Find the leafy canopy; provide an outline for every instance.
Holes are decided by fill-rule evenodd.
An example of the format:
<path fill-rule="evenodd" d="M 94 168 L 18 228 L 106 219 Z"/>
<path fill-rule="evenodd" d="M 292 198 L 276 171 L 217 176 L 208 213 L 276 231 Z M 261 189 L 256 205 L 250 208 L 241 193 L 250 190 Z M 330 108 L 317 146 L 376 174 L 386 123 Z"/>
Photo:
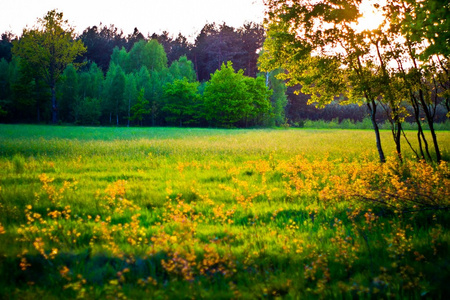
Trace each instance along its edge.
<path fill-rule="evenodd" d="M 63 71 L 69 64 L 73 64 L 76 69 L 82 64 L 73 62 L 77 57 L 82 55 L 86 50 L 81 40 L 75 40 L 74 28 L 69 25 L 67 20 L 63 20 L 63 12 L 59 13 L 55 10 L 51 10 L 42 19 L 38 19 L 38 24 L 35 28 L 23 30 L 23 34 L 21 38 L 13 42 L 13 54 L 22 58 L 21 63 L 29 67 L 28 69 L 33 71 L 37 75 L 43 78 L 48 85 L 52 87 L 59 79 Z"/>
<path fill-rule="evenodd" d="M 176 79 L 171 83 L 167 83 L 164 87 L 164 92 L 165 104 L 162 110 L 167 114 L 166 120 L 170 122 L 176 121 L 180 126 L 198 116 L 199 104 L 199 94 L 198 92 L 199 82 L 191 82 L 185 77 L 182 79 Z"/>
<path fill-rule="evenodd" d="M 253 78 L 244 76 L 242 70 L 235 72 L 231 62 L 229 60 L 226 65 L 223 63 L 220 69 L 215 72 L 211 77 L 210 81 L 207 82 L 204 93 L 204 103 L 206 120 L 215 126 L 224 127 L 229 127 L 246 124 L 249 121 L 262 114 L 267 113 L 270 109 L 270 96 L 272 92 L 265 85 L 264 78 Z"/>

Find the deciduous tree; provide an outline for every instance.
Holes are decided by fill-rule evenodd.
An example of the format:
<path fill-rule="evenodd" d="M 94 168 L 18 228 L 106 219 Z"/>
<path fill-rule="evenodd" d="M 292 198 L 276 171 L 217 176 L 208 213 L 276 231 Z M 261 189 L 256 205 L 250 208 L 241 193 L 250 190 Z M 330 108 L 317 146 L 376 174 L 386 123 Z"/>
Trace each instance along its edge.
<path fill-rule="evenodd" d="M 221 69 L 216 71 L 206 85 L 204 93 L 204 100 L 205 118 L 211 125 L 221 127 L 231 127 L 239 125 L 244 126 L 249 126 L 249 121 L 269 111 L 270 106 L 270 102 L 269 98 L 271 93 L 266 86 L 263 78 L 256 79 L 244 76 L 242 70 L 235 72 L 231 62 L 227 62 L 226 66 L 223 62 Z"/>
<path fill-rule="evenodd" d="M 141 126 L 145 115 L 148 115 L 151 111 L 150 107 L 149 106 L 149 101 L 144 97 L 145 93 L 144 94 L 144 89 L 141 89 L 139 92 L 136 104 L 131 107 L 131 115 L 130 119 L 133 121 L 134 120 L 138 121 L 139 126 L 140 124 Z"/>
<path fill-rule="evenodd" d="M 55 123 L 58 121 L 58 108 L 55 87 L 64 69 L 78 57 L 83 54 L 86 50 L 81 40 L 75 40 L 75 35 L 74 30 L 63 17 L 63 14 L 53 10 L 47 13 L 43 18 L 38 20 L 38 25 L 32 29 L 24 29 L 22 36 L 19 40 L 13 43 L 13 54 L 22 58 L 20 62 L 28 67 L 27 70 L 33 70 L 37 76 L 41 77 L 51 90 L 52 122 Z M 75 68 L 79 65 L 74 63 Z"/>
<path fill-rule="evenodd" d="M 164 87 L 164 98 L 165 100 L 163 110 L 166 114 L 166 122 L 178 124 L 181 128 L 184 123 L 191 121 L 192 122 L 198 116 L 199 108 L 199 94 L 198 92 L 199 82 L 191 82 L 185 77 L 182 79 L 177 79 L 171 83 L 167 83 Z"/>
<path fill-rule="evenodd" d="M 375 133 L 380 160 L 385 161 L 376 116 L 380 106 L 388 113 L 398 154 L 401 159 L 400 135 L 406 111 L 403 102 L 410 98 L 416 114 L 424 113 L 431 131 L 438 161 L 440 160 L 440 153 L 433 127 L 433 103 L 428 100 L 433 93 L 426 94 L 426 86 L 434 80 L 427 80 L 425 76 L 431 53 L 444 58 L 450 46 L 442 41 L 448 39 L 447 19 L 438 22 L 436 16 L 429 17 L 425 12 L 430 12 L 431 4 L 439 1 L 388 0 L 385 5 L 374 4 L 374 8 L 381 12 L 383 16 L 379 28 L 372 30 L 358 30 L 356 24 L 361 16 L 361 0 L 343 1 L 326 0 L 318 1 L 303 0 L 301 1 L 267 0 L 268 10 L 267 26 L 268 32 L 261 61 L 262 70 L 271 70 L 281 67 L 288 71 L 278 77 L 289 80 L 288 84 L 301 86 L 302 92 L 311 94 L 310 103 L 322 106 L 337 100 L 343 104 L 357 103 L 366 105 L 370 114 Z M 417 24 L 431 24 L 433 19 L 442 32 L 430 28 L 418 34 Z M 438 10 L 437 15 L 442 16 L 442 11 Z M 430 46 L 424 47 L 428 42 Z"/>

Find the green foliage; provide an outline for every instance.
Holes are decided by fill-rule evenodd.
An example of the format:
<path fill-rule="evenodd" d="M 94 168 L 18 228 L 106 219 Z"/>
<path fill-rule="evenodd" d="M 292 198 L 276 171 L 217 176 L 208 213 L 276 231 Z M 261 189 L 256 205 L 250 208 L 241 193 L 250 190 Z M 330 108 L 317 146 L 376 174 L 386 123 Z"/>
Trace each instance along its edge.
<path fill-rule="evenodd" d="M 272 115 L 268 125 L 272 126 L 277 125 L 275 126 L 280 126 L 286 122 L 285 113 L 285 108 L 288 102 L 288 99 L 286 94 L 287 90 L 287 86 L 283 80 L 277 78 L 277 75 L 285 71 L 281 69 L 277 69 L 266 74 L 266 82 L 269 88 L 273 90 L 273 93 L 271 97 L 271 103 L 272 107 L 271 111 Z"/>
<path fill-rule="evenodd" d="M 10 84 L 13 103 L 13 107 L 18 110 L 24 115 L 25 115 L 27 119 L 30 115 L 35 116 L 35 112 L 30 111 L 37 105 L 37 100 L 34 96 L 33 89 L 35 80 L 26 73 L 19 62 L 21 58 L 14 57 L 10 64 L 9 69 L 10 76 L 9 77 L 9 84 Z"/>
<path fill-rule="evenodd" d="M 408 36 L 415 42 L 420 42 L 425 39 L 429 42 L 423 54 L 425 58 L 434 55 L 441 55 L 445 57 L 450 57 L 450 30 L 450 20 L 448 17 L 450 10 L 450 3 L 446 0 L 437 0 L 419 1 L 405 0 L 404 2 L 410 7 L 414 14 L 408 14 L 406 18 L 402 20 L 402 18 L 396 18 L 397 21 L 400 21 L 402 33 Z M 392 5 L 396 5 L 398 1 L 391 1 Z"/>
<path fill-rule="evenodd" d="M 166 69 L 167 69 L 167 55 L 165 51 L 164 52 L 164 47 L 156 40 L 149 40 L 145 46 L 145 49 L 148 54 L 144 63 L 144 64 L 150 71 L 154 71 L 161 72 Z"/>
<path fill-rule="evenodd" d="M 0 61 L 0 101 L 9 98 L 10 94 L 9 77 L 9 64 L 3 57 Z"/>
<path fill-rule="evenodd" d="M 119 47 L 115 47 L 112 54 L 111 55 L 110 63 L 120 66 L 121 68 L 127 72 L 130 72 L 130 59 L 129 54 L 123 46 L 119 51 Z"/>
<path fill-rule="evenodd" d="M 207 82 L 204 93 L 204 99 L 205 115 L 206 119 L 211 125 L 220 127 L 247 126 L 254 122 L 258 124 L 258 118 L 261 119 L 263 114 L 268 112 L 270 108 L 269 98 L 272 93 L 266 88 L 263 78 L 255 79 L 244 76 L 242 70 L 235 72 L 230 61 L 225 65 L 223 63 L 221 69 L 212 74 L 210 81 Z"/>
<path fill-rule="evenodd" d="M 14 41 L 12 50 L 12 54 L 21 58 L 20 62 L 26 70 L 32 74 L 32 76 L 43 80 L 49 86 L 52 91 L 52 122 L 57 123 L 57 110 L 58 108 L 55 95 L 55 86 L 67 65 L 74 63 L 75 68 L 80 65 L 72 62 L 79 56 L 83 54 L 86 50 L 81 40 L 75 40 L 75 36 L 74 29 L 68 25 L 67 21 L 63 20 L 63 14 L 52 10 L 47 13 L 44 18 L 38 20 L 38 25 L 32 29 L 24 29 L 22 36 L 19 40 Z"/>
<path fill-rule="evenodd" d="M 58 85 L 59 107 L 60 118 L 64 121 L 69 122 L 75 121 L 72 119 L 74 107 L 79 96 L 79 90 L 81 86 L 79 82 L 79 77 L 75 68 L 72 64 L 69 64 L 64 71 L 62 75 L 60 84 Z"/>
<path fill-rule="evenodd" d="M 5 110 L 5 106 L 6 106 L 10 103 L 11 99 L 11 92 L 9 76 L 9 64 L 3 57 L 0 61 L 0 117 L 2 117 L 0 120 L 3 120 L 3 117 L 7 115 L 7 111 Z"/>
<path fill-rule="evenodd" d="M 32 76 L 20 62 L 20 57 L 13 57 L 13 58 L 9 65 L 9 82 L 11 90 L 11 100 L 6 103 L 9 108 L 7 110 L 11 112 L 12 118 L 17 117 L 21 120 L 31 121 L 35 122 L 48 121 L 51 117 L 50 95 L 50 90 L 41 78 Z"/>
<path fill-rule="evenodd" d="M 79 96 L 100 99 L 102 98 L 102 92 L 104 80 L 104 76 L 102 70 L 94 63 L 90 64 L 89 69 L 79 74 Z"/>
<path fill-rule="evenodd" d="M 164 87 L 164 96 L 165 102 L 162 110 L 167 114 L 166 120 L 171 124 L 176 124 L 181 127 L 184 124 L 194 123 L 199 117 L 199 113 L 201 109 L 199 101 L 200 97 L 198 92 L 199 82 L 191 82 L 184 76 L 182 80 L 178 79 L 171 83 L 167 83 Z"/>
<path fill-rule="evenodd" d="M 122 118 L 127 110 L 125 104 L 124 98 L 125 86 L 125 74 L 121 67 L 111 64 L 109 69 L 106 75 L 104 87 L 104 94 L 103 115 L 109 116 L 110 123 L 112 123 L 112 118 L 114 115 L 114 124 L 119 125 Z"/>
<path fill-rule="evenodd" d="M 188 82 L 195 82 L 197 78 L 194 67 L 192 61 L 188 60 L 186 56 L 185 55 L 180 57 L 177 61 L 172 62 L 171 67 L 170 65 L 169 71 L 171 75 L 174 80 L 186 78 Z"/>
<path fill-rule="evenodd" d="M 130 73 L 126 75 L 125 87 L 124 92 L 124 98 L 127 103 L 127 116 L 128 122 L 127 126 L 131 125 L 130 124 L 131 116 L 131 108 L 137 101 L 138 95 L 138 91 L 137 86 L 136 77 L 134 73 Z"/>
<path fill-rule="evenodd" d="M 250 104 L 249 110 L 246 114 L 245 119 L 245 124 L 254 125 L 261 125 L 265 123 L 268 119 L 271 108 L 270 96 L 272 95 L 273 91 L 268 88 L 265 84 L 265 79 L 262 77 L 253 78 L 244 76 L 243 80 L 245 87 L 245 91 L 247 100 Z"/>
<path fill-rule="evenodd" d="M 2 111 L 8 111 L 8 121 L 35 121 L 37 112 L 37 122 L 48 121 L 50 115 L 53 123 L 59 122 L 85 124 L 98 124 L 91 119 L 99 114 L 96 108 L 90 115 L 87 108 L 100 102 L 101 111 L 99 123 L 120 126 L 127 120 L 130 127 L 131 109 L 137 102 L 137 91 L 144 89 L 144 98 L 149 101 L 148 107 L 150 115 L 144 114 L 139 123 L 147 125 L 186 124 L 206 126 L 205 114 L 196 96 L 187 102 L 193 103 L 193 108 L 183 105 L 183 109 L 176 108 L 179 104 L 174 104 L 177 92 L 164 94 L 164 87 L 176 81 L 185 81 L 200 86 L 196 72 L 203 65 L 196 60 L 196 65 L 186 57 L 191 51 L 189 43 L 181 35 L 175 40 L 168 37 L 167 32 L 160 36 L 154 34 L 149 41 L 137 30 L 125 40 L 116 27 L 91 27 L 85 30 L 79 38 L 75 36 L 73 28 L 63 18 L 63 14 L 54 10 L 47 13 L 33 29 L 25 29 L 22 36 L 14 42 L 14 57 L 11 63 L 1 62 L 0 69 L 0 104 Z M 234 119 L 227 121 L 223 120 L 213 126 L 238 127 L 259 126 L 267 124 L 272 116 L 267 100 L 268 94 L 262 80 L 245 78 L 242 71 L 236 78 L 240 77 L 239 90 L 234 96 L 242 99 L 233 103 L 224 114 L 228 114 Z M 247 24 L 244 28 L 237 30 L 224 24 L 220 28 L 227 40 L 241 38 L 245 40 L 242 44 L 230 45 L 227 49 L 240 49 L 239 65 L 245 66 L 247 74 L 255 74 L 255 52 L 262 42 L 263 30 L 259 25 Z M 217 55 L 222 51 L 219 36 L 215 34 L 213 49 L 215 62 L 207 62 L 212 70 L 221 64 L 222 59 Z M 87 50 L 81 41 L 85 41 L 89 48 L 88 53 L 81 59 L 76 59 Z M 13 76 L 6 76 L 5 69 L 14 69 Z M 202 95 L 206 85 L 202 84 L 198 91 Z M 170 69 L 165 49 L 170 52 Z M 185 97 L 192 98 L 189 92 Z M 100 64 L 100 69 L 94 61 Z M 43 98 L 51 95 L 50 99 Z"/>
<path fill-rule="evenodd" d="M 150 83 L 151 85 L 151 80 L 149 70 L 145 67 L 141 67 L 141 68 L 137 74 L 136 72 L 136 77 L 137 87 L 140 91 L 140 89 L 144 89 L 145 91 L 145 98 L 150 98 L 152 89 Z"/>
<path fill-rule="evenodd" d="M 149 71 L 155 71 L 160 72 L 166 68 L 167 68 L 167 56 L 163 47 L 158 41 L 154 40 L 147 41 L 141 40 L 135 44 L 129 53 L 129 71 L 138 70 L 145 66 Z"/>
<path fill-rule="evenodd" d="M 73 116 L 76 124 L 83 125 L 99 125 L 99 120 L 102 113 L 100 100 L 95 98 L 85 97 L 83 98 L 77 97 L 76 101 L 73 108 Z"/>
<path fill-rule="evenodd" d="M 309 102 L 321 107 L 338 100 L 343 104 L 353 103 L 364 104 L 370 113 L 376 137 L 380 161 L 385 161 L 377 121 L 377 112 L 380 105 L 391 123 L 392 135 L 397 146 L 397 153 L 401 158 L 401 146 L 400 139 L 402 122 L 408 114 L 404 103 L 409 100 L 414 108 L 414 115 L 419 126 L 418 138 L 423 140 L 419 144 L 427 143 L 420 127 L 420 115 L 425 115 L 430 129 L 438 162 L 440 158 L 440 153 L 434 129 L 434 117 L 432 112 L 439 103 L 444 101 L 442 90 L 448 90 L 448 77 L 443 70 L 447 70 L 448 36 L 445 29 L 448 24 L 444 11 L 448 9 L 448 4 L 438 9 L 440 1 L 419 2 L 406 0 L 390 0 L 382 5 L 374 4 L 372 8 L 383 14 L 380 26 L 373 30 L 359 30 L 355 25 L 361 15 L 362 1 L 323 1 L 317 2 L 276 0 L 268 2 L 267 35 L 260 61 L 262 71 L 269 71 L 280 67 L 288 71 L 277 76 L 288 81 L 288 85 L 301 87 L 301 92 L 312 95 Z M 428 70 L 432 65 L 434 70 L 427 79 Z M 433 58 L 428 54 L 441 54 L 444 56 Z M 423 45 L 429 42 L 432 45 L 425 50 Z M 437 9 L 434 14 L 429 13 L 432 8 Z M 431 28 L 421 29 L 427 23 Z M 431 29 L 433 21 L 436 25 L 436 29 Z M 421 148 L 422 158 L 426 158 Z"/>
<path fill-rule="evenodd" d="M 144 96 L 144 89 L 141 89 L 138 95 L 136 104 L 131 107 L 131 115 L 130 120 L 134 121 L 135 119 L 141 126 L 145 115 L 146 115 L 150 114 L 151 110 L 149 106 L 149 102 Z"/>

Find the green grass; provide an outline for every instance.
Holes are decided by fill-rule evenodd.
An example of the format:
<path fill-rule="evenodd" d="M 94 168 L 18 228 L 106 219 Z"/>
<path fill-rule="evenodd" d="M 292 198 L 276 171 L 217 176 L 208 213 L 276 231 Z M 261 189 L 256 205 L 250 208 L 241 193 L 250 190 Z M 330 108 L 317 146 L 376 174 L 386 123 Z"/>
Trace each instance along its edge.
<path fill-rule="evenodd" d="M 399 165 L 392 157 L 385 166 L 378 165 L 373 131 L 369 130 L 311 129 L 218 130 L 214 129 L 142 128 L 107 128 L 56 126 L 0 125 L 0 233 L 0 289 L 1 298 L 23 299 L 41 295 L 44 299 L 73 298 L 251 298 L 394 297 L 398 298 L 443 297 L 450 292 L 445 281 L 450 275 L 450 237 L 448 212 L 433 210 L 407 214 L 411 200 L 420 202 L 430 196 L 442 205 L 449 205 L 448 165 L 429 167 L 414 161 L 410 150 L 405 147 L 405 158 L 412 163 Z M 389 189 L 407 196 L 391 196 L 387 201 L 402 201 L 396 209 L 362 201 L 360 195 L 384 197 Z M 449 157 L 450 132 L 440 130 L 438 137 L 444 157 Z M 382 131 L 383 146 L 387 155 L 394 152 L 390 131 Z M 418 186 L 426 196 L 410 193 Z M 406 132 L 414 143 L 415 132 Z M 393 178 L 398 178 L 403 185 L 399 187 Z"/>

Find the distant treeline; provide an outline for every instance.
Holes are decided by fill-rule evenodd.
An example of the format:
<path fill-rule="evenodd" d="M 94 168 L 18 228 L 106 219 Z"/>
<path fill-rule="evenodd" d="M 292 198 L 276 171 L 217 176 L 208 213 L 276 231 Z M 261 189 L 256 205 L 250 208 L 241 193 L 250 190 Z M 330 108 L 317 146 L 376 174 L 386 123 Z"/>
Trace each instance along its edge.
<path fill-rule="evenodd" d="M 332 105 L 320 110 L 307 104 L 309 97 L 303 94 L 294 94 L 294 88 L 286 88 L 283 82 L 274 78 L 278 71 L 267 74 L 258 74 L 258 56 L 266 34 L 260 24 L 248 23 L 237 29 L 224 24 L 220 25 L 207 23 L 192 43 L 180 34 L 175 37 L 166 32 L 145 37 L 136 27 L 132 34 L 126 35 L 114 25 L 107 26 L 103 25 L 88 27 L 76 38 L 82 41 L 87 50 L 82 56 L 77 58 L 76 63 L 85 63 L 77 70 L 72 65 L 68 66 L 57 86 L 58 112 L 59 122 L 91 125 L 98 124 L 133 125 L 138 124 L 160 126 L 174 125 L 207 126 L 269 126 L 287 124 L 295 125 L 306 120 L 345 120 L 362 121 L 367 115 L 366 108 L 355 105 L 344 106 Z M 0 122 L 51 122 L 50 90 L 40 79 L 32 76 L 20 67 L 19 59 L 12 54 L 13 42 L 22 39 L 9 33 L 2 33 L 0 41 Z M 270 107 L 259 116 L 250 118 L 258 109 L 244 115 L 239 121 L 216 125 L 203 106 L 203 94 L 212 74 L 228 61 L 233 62 L 233 70 L 242 70 L 242 76 L 254 78 L 263 77 L 265 83 L 272 91 L 270 98 Z M 167 91 L 175 81 L 184 79 L 190 83 L 197 83 L 195 99 L 196 104 L 187 109 L 183 106 L 179 107 L 169 102 L 179 96 L 173 94 L 170 96 Z M 437 114 L 437 121 L 444 121 L 446 111 L 443 107 Z M 180 103 L 188 101 L 178 98 Z M 144 94 L 139 98 L 141 89 Z M 180 118 L 180 109 L 184 110 Z"/>
<path fill-rule="evenodd" d="M 56 86 L 58 122 L 91 125 L 105 125 L 200 126 L 239 127 L 279 125 L 285 121 L 284 110 L 286 103 L 286 87 L 282 81 L 275 79 L 274 74 L 257 74 L 258 50 L 262 47 L 264 32 L 260 25 L 249 23 L 238 29 L 226 25 L 206 24 L 192 45 L 182 34 L 173 39 L 167 32 L 146 37 L 136 29 L 128 36 L 114 26 L 91 26 L 75 39 L 82 41 L 87 50 L 64 70 Z M 21 38 L 4 33 L 0 42 L 0 104 L 3 122 L 50 122 L 52 118 L 51 91 L 46 83 L 29 68 L 24 68 L 20 57 L 14 56 L 13 45 L 20 45 Z M 213 81 L 214 74 L 224 82 Z M 219 95 L 225 92 L 233 92 L 228 95 Z"/>

